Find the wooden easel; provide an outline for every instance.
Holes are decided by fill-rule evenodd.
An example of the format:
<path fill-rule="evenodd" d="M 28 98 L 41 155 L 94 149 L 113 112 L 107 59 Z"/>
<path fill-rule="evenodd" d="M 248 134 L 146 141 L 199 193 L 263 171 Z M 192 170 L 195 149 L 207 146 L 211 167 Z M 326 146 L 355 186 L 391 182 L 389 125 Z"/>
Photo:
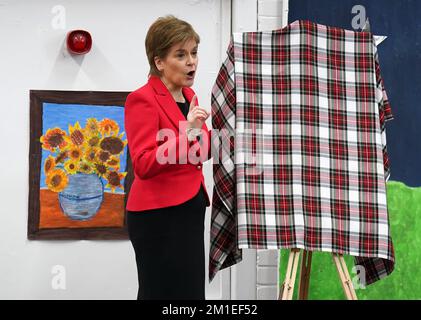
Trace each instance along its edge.
<path fill-rule="evenodd" d="M 292 300 L 300 255 L 300 249 L 291 249 L 289 256 L 285 279 L 280 289 L 278 300 Z M 357 300 L 356 293 L 343 257 L 341 254 L 332 253 L 333 260 L 338 271 L 340 279 L 345 295 L 348 300 Z M 303 256 L 301 260 L 300 275 L 298 290 L 298 299 L 303 300 L 308 299 L 308 294 L 312 256 L 312 251 L 303 250 Z"/>

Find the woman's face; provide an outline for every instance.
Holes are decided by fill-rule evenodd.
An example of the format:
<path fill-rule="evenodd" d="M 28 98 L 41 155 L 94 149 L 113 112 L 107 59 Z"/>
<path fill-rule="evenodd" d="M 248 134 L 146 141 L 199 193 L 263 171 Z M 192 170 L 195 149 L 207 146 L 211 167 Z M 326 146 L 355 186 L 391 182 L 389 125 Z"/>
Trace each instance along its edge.
<path fill-rule="evenodd" d="M 198 62 L 198 55 L 197 57 L 198 46 L 195 40 L 191 39 L 183 43 L 173 45 L 164 59 L 155 58 L 155 62 L 158 69 L 161 73 L 161 78 L 170 91 L 174 91 L 181 90 L 182 87 L 190 87 L 193 85 Z"/>

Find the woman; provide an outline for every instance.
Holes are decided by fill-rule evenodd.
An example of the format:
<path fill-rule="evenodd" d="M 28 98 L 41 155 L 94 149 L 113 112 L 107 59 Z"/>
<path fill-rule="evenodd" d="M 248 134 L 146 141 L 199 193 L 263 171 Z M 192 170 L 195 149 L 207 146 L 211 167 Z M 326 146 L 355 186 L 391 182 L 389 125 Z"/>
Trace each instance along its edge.
<path fill-rule="evenodd" d="M 146 36 L 145 45 L 150 68 L 149 79 L 146 85 L 128 95 L 125 107 L 125 126 L 135 178 L 130 191 L 126 208 L 128 212 L 127 219 L 129 236 L 135 251 L 139 284 L 138 299 L 205 299 L 204 218 L 206 207 L 210 205 L 202 171 L 202 163 L 210 157 L 210 134 L 205 123 L 210 114 L 204 109 L 198 106 L 195 94 L 191 88 L 194 82 L 198 61 L 197 51 L 200 39 L 190 24 L 171 16 L 165 16 L 158 19 L 152 24 Z"/>

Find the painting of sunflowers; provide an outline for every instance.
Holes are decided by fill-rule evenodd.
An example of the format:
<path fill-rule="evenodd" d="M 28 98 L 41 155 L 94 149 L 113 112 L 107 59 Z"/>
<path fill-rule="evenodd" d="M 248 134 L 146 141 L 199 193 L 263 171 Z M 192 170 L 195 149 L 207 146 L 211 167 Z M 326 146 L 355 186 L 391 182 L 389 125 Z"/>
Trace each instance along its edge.
<path fill-rule="evenodd" d="M 124 102 L 128 93 L 112 92 L 39 91 L 31 90 L 31 123 L 30 172 L 30 197 L 28 233 L 28 239 L 119 239 L 127 237 L 125 218 L 125 205 L 132 174 L 124 127 Z"/>

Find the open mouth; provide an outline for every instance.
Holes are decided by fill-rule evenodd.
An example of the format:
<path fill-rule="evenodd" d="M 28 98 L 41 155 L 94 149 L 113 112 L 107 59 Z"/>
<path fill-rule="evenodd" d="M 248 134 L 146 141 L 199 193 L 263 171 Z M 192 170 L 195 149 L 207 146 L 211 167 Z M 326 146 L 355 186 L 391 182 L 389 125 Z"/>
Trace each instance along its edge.
<path fill-rule="evenodd" d="M 187 75 L 191 77 L 193 77 L 195 73 L 195 71 L 193 70 L 187 73 Z"/>

